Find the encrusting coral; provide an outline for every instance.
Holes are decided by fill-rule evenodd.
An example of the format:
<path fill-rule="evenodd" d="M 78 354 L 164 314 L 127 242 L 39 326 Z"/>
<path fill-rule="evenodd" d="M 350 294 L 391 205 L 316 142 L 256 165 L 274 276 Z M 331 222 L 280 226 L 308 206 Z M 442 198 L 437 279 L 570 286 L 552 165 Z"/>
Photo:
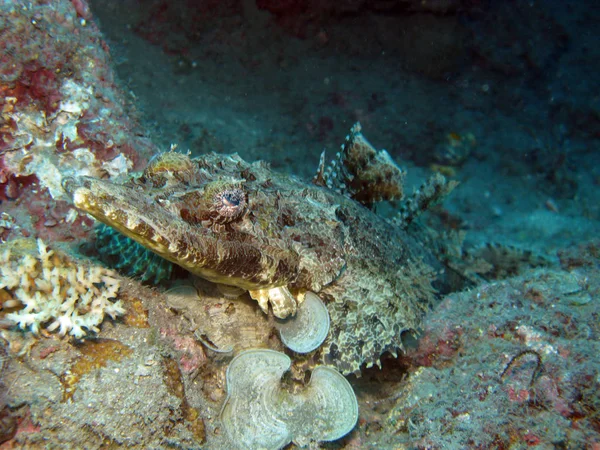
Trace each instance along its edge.
<path fill-rule="evenodd" d="M 88 331 L 99 332 L 98 326 L 107 314 L 113 318 L 126 313 L 121 301 L 116 299 L 121 284 L 114 272 L 102 267 L 77 263 L 64 253 L 49 249 L 42 240 L 37 239 L 37 249 L 33 249 L 32 241 L 23 240 L 4 245 L 4 250 L 0 252 L 0 288 L 8 293 L 10 299 L 4 302 L 4 307 L 23 307 L 17 311 L 6 314 L 5 318 L 23 329 L 28 328 L 37 335 L 43 327 L 47 331 L 57 331 L 62 336 L 69 334 L 77 338 L 83 338 Z"/>

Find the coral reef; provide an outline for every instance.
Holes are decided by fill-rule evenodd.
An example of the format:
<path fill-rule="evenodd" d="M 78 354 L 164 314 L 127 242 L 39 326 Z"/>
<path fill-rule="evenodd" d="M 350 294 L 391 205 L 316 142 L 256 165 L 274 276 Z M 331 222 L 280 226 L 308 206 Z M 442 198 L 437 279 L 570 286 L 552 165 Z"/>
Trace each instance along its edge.
<path fill-rule="evenodd" d="M 7 403 L 7 394 L 8 388 L 4 382 L 4 375 L 9 364 L 8 357 L 8 353 L 6 347 L 6 342 L 2 338 L 0 341 L 0 444 L 13 438 L 16 432 L 17 423 L 15 418 Z"/>
<path fill-rule="evenodd" d="M 283 350 L 283 345 L 278 345 L 272 338 L 275 325 L 273 316 L 260 313 L 256 309 L 256 303 L 247 295 L 239 295 L 233 298 L 229 295 L 225 296 L 212 284 L 196 277 L 194 285 L 186 284 L 177 284 L 166 292 L 165 304 L 176 314 L 181 316 L 191 323 L 194 331 L 194 340 L 200 343 L 212 353 L 221 356 L 225 354 L 233 355 L 252 348 L 270 347 L 276 350 Z"/>
<path fill-rule="evenodd" d="M 67 205 L 60 182 L 64 175 L 90 175 L 117 179 L 153 153 L 152 145 L 144 138 L 135 134 L 136 125 L 125 113 L 127 106 L 114 80 L 107 47 L 94 23 L 89 21 L 91 17 L 86 0 L 75 1 L 61 0 L 56 2 L 32 1 L 25 6 L 9 2 L 0 3 L 0 39 L 3 44 L 0 75 L 0 196 L 4 211 L 14 216 L 15 224 L 12 230 L 16 237 L 34 234 L 50 240 L 70 240 L 85 237 L 91 223 Z M 71 227 L 56 226 L 67 222 Z"/>
<path fill-rule="evenodd" d="M 572 246 L 598 233 L 600 173 L 598 167 L 599 103 L 594 95 L 599 57 L 596 2 L 491 2 L 487 0 L 205 0 L 35 0 L 20 2 L 0 1 L 0 266 L 0 441 L 3 448 L 161 448 L 218 449 L 262 447 L 441 449 L 600 448 L 598 353 L 599 243 Z M 337 148 L 338 140 L 358 120 L 369 129 L 369 141 L 385 143 L 389 152 L 373 148 L 356 124 L 328 167 L 324 155 L 313 185 L 308 182 L 322 148 Z M 128 118 L 132 100 L 140 108 L 144 131 Z M 131 279 L 97 266 L 98 257 Z M 174 142 L 184 151 L 156 153 Z M 88 210 L 109 224 L 97 228 Z M 109 309 L 118 320 L 100 322 Z M 90 5 L 104 27 L 100 34 Z M 82 209 L 73 208 L 71 192 Z M 195 277 L 176 264 L 207 278 Z M 113 70 L 123 82 L 124 96 Z"/>
<path fill-rule="evenodd" d="M 6 341 L 11 364 L 4 376 L 5 384 L 10 387 L 6 402 L 17 422 L 16 433 L 9 445 L 22 448 L 35 448 L 47 446 L 50 441 L 60 447 L 67 441 L 71 447 L 98 449 L 109 443 L 113 446 L 136 446 L 146 448 L 162 448 L 172 446 L 187 448 L 199 448 L 203 440 L 203 418 L 217 416 L 222 400 L 204 402 L 185 369 L 188 355 L 182 344 L 184 336 L 175 330 L 174 314 L 166 314 L 164 296 L 135 282 L 123 282 L 119 290 L 119 297 L 127 300 L 128 310 L 122 320 L 115 321 L 111 327 L 103 326 L 96 338 L 78 340 L 53 338 L 43 330 L 38 337 L 13 328 L 0 330 L 0 334 Z M 191 349 L 202 356 L 202 347 L 196 343 Z M 211 420 L 210 429 L 214 437 L 215 424 Z M 199 360 L 203 364 L 207 361 L 205 356 Z M 214 448 L 224 448 L 218 444 Z"/>
<path fill-rule="evenodd" d="M 87 265 L 76 262 L 62 252 L 49 249 L 42 240 L 38 238 L 36 251 L 32 251 L 32 241 L 13 241 L 0 247 L 0 288 L 9 296 L 4 302 L 5 308 L 18 308 L 17 312 L 11 312 L 5 315 L 5 319 L 12 322 L 22 329 L 29 329 L 35 334 L 39 334 L 41 330 L 56 331 L 62 336 L 69 334 L 80 339 L 90 332 L 99 332 L 98 327 L 107 315 L 113 318 L 125 314 L 121 300 L 116 300 L 120 286 L 120 281 L 112 271 L 99 266 Z"/>

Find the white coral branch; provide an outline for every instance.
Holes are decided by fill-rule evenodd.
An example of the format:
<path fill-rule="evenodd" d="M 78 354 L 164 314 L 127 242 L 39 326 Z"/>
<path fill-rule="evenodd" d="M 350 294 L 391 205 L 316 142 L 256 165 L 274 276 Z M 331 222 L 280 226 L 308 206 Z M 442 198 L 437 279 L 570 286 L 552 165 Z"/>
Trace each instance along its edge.
<path fill-rule="evenodd" d="M 36 334 L 43 328 L 51 332 L 56 331 L 62 336 L 69 334 L 78 338 L 84 337 L 89 332 L 99 332 L 98 327 L 106 315 L 114 318 L 127 312 L 120 301 L 116 301 L 120 287 L 120 282 L 113 272 L 101 267 L 76 264 L 65 255 L 49 248 L 42 240 L 37 240 L 37 255 L 12 255 L 9 249 L 0 254 L 0 289 L 7 289 L 10 295 L 23 306 L 21 310 L 6 315 L 6 318 L 22 329 L 29 329 Z"/>

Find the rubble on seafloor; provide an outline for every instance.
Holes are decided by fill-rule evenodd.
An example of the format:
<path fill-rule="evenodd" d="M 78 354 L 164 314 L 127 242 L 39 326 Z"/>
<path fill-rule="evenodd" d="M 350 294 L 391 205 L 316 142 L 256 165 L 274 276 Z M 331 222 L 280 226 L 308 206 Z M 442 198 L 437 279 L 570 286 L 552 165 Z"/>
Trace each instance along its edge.
<path fill-rule="evenodd" d="M 425 320 L 422 333 L 415 345 L 396 361 L 386 360 L 383 372 L 369 374 L 355 386 L 361 407 L 362 433 L 355 436 L 355 448 L 369 447 L 418 449 L 491 448 L 597 448 L 600 443 L 600 423 L 597 416 L 600 403 L 600 368 L 597 357 L 599 351 L 600 249 L 598 241 L 559 253 L 562 267 L 554 269 L 532 269 L 521 275 L 501 281 L 485 283 L 474 289 L 448 295 Z M 387 393 L 373 392 L 373 386 L 378 384 Z M 393 381 L 399 374 L 404 378 L 402 382 Z"/>
<path fill-rule="evenodd" d="M 471 290 L 447 296 L 426 318 L 421 336 L 398 359 L 384 358 L 383 369 L 366 369 L 361 378 L 348 377 L 357 397 L 359 408 L 358 426 L 332 448 L 524 448 L 534 444 L 542 447 L 593 448 L 600 441 L 598 381 L 598 306 L 600 287 L 599 246 L 593 243 L 561 255 L 561 268 L 534 269 L 516 277 L 483 284 Z M 272 341 L 275 325 L 268 321 L 251 321 L 258 314 L 250 299 L 227 299 L 212 283 L 202 282 L 191 292 L 200 307 L 189 313 L 190 298 L 169 300 L 165 294 L 130 280 L 122 280 L 120 296 L 128 312 L 121 319 L 103 323 L 98 337 L 72 342 L 46 333 L 37 338 L 15 329 L 1 331 L 12 355 L 2 381 L 10 387 L 6 400 L 16 424 L 12 446 L 58 445 L 68 439 L 72 448 L 99 448 L 106 444 L 146 447 L 229 448 L 219 416 L 227 393 L 226 370 L 236 353 Z M 204 339 L 193 337 L 202 315 L 216 319 L 217 323 L 244 324 L 231 334 L 202 326 Z M 213 336 L 220 347 L 205 345 Z"/>

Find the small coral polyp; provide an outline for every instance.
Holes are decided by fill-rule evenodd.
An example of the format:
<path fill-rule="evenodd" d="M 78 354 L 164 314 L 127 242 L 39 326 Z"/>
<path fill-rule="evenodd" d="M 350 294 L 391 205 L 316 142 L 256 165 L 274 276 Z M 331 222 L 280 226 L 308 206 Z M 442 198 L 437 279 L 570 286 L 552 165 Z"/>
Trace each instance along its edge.
<path fill-rule="evenodd" d="M 51 249 L 39 238 L 35 249 L 32 241 L 22 240 L 3 245 L 4 250 L 0 252 L 0 288 L 10 296 L 9 306 L 23 306 L 18 311 L 6 314 L 5 318 L 14 323 L 21 329 L 28 329 L 37 334 L 43 329 L 50 331 L 57 331 L 62 336 L 69 334 L 77 338 L 85 337 L 89 331 L 98 332 L 98 326 L 107 314 L 113 318 L 126 313 L 120 300 L 115 301 L 120 287 L 120 281 L 115 277 L 115 273 L 102 267 L 77 264 L 65 254 Z"/>

